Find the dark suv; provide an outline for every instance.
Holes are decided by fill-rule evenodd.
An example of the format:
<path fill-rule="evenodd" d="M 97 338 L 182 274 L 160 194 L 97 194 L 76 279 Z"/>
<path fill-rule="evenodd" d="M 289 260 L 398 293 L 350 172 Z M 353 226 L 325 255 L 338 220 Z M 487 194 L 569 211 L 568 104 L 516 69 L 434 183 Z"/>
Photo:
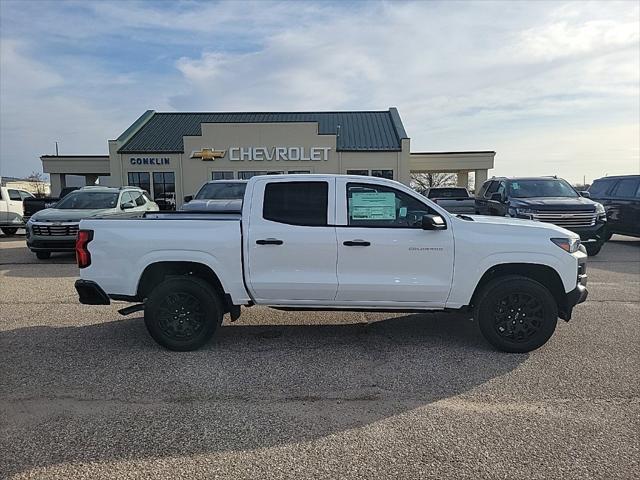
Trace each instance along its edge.
<path fill-rule="evenodd" d="M 605 206 L 607 217 L 607 232 L 604 238 L 608 239 L 613 233 L 640 237 L 640 175 L 627 175 L 606 177 L 595 180 L 589 189 L 590 197 Z"/>
<path fill-rule="evenodd" d="M 476 198 L 476 214 L 494 215 L 536 220 L 555 224 L 579 234 L 589 256 L 597 255 L 606 239 L 606 216 L 604 206 L 591 200 L 588 192 L 578 192 L 565 180 L 554 177 L 498 178 L 494 177 L 483 184 Z"/>

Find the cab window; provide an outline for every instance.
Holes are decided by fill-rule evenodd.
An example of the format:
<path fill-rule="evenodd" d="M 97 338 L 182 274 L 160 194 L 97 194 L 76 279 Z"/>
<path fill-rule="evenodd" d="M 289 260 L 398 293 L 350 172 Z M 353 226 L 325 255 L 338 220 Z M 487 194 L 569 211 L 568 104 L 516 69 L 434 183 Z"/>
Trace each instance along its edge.
<path fill-rule="evenodd" d="M 328 183 L 324 181 L 316 181 L 314 182 L 272 182 L 267 184 L 264 191 L 263 214 L 263 219 L 286 224 L 304 226 L 327 226 L 328 194 Z"/>
<path fill-rule="evenodd" d="M 499 185 L 500 184 L 496 181 L 492 181 L 486 190 L 486 191 L 484 195 L 485 198 L 490 198 L 492 194 L 497 192 Z"/>
<path fill-rule="evenodd" d="M 19 191 L 18 190 L 10 189 L 8 191 L 9 199 L 13 201 L 22 201 L 22 198 Z"/>
<path fill-rule="evenodd" d="M 145 204 L 145 200 L 141 192 L 131 192 L 131 194 L 136 205 L 138 206 L 142 206 Z"/>
<path fill-rule="evenodd" d="M 613 192 L 613 197 L 629 198 L 634 197 L 636 191 L 638 187 L 640 180 L 633 178 L 627 178 L 619 181 Z"/>
<path fill-rule="evenodd" d="M 435 213 L 432 209 L 412 196 L 391 187 L 373 184 L 347 183 L 347 191 L 348 225 L 362 227 L 414 228 L 421 228 L 422 216 Z"/>

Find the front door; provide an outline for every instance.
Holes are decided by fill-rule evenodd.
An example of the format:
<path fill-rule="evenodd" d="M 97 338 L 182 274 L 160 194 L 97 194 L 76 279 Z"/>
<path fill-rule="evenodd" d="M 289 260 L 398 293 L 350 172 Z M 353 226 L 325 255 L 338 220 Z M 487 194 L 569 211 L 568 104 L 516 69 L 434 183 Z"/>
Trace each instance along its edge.
<path fill-rule="evenodd" d="M 335 302 L 346 304 L 364 304 L 384 306 L 428 306 L 437 307 L 445 304 L 451 287 L 454 255 L 452 230 L 429 231 L 421 228 L 422 215 L 438 213 L 417 197 L 391 187 L 376 184 L 348 182 L 340 178 L 337 184 L 338 195 L 344 195 L 347 203 L 337 202 L 345 208 L 346 225 L 336 227 L 338 246 L 338 291 Z"/>
<path fill-rule="evenodd" d="M 337 259 L 336 234 L 334 224 L 335 179 L 292 182 L 266 178 L 255 183 L 251 196 L 248 231 L 245 243 L 248 256 L 245 260 L 251 292 L 256 299 L 266 304 L 300 304 L 334 300 L 337 289 L 336 263 Z"/>

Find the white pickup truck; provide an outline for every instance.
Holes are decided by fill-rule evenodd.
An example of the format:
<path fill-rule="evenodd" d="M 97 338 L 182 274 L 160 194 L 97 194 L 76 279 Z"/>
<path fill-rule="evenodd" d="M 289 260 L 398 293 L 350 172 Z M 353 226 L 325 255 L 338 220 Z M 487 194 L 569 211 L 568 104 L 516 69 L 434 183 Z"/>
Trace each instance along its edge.
<path fill-rule="evenodd" d="M 484 337 L 499 350 L 522 353 L 542 346 L 554 332 L 558 317 L 568 320 L 575 305 L 586 300 L 586 254 L 576 234 L 548 223 L 488 216 L 454 216 L 401 183 L 381 178 L 331 175 L 276 175 L 253 177 L 248 183 L 241 213 L 147 213 L 143 219 L 82 219 L 75 248 L 81 277 L 75 284 L 81 304 L 109 304 L 111 299 L 139 303 L 121 310 L 125 314 L 144 309 L 144 321 L 151 336 L 164 347 L 175 350 L 194 350 L 209 340 L 228 312 L 232 320 L 239 318 L 241 306 L 263 305 L 284 310 L 355 310 L 399 312 L 446 311 L 469 311 L 478 322 Z"/>

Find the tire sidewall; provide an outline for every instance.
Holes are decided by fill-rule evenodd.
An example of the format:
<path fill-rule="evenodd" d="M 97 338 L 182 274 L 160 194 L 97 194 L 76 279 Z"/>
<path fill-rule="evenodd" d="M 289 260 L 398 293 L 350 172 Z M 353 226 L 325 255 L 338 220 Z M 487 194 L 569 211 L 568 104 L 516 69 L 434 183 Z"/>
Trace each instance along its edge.
<path fill-rule="evenodd" d="M 510 276 L 492 281 L 486 288 L 476 311 L 476 316 L 481 331 L 486 340 L 499 350 L 512 353 L 525 353 L 537 349 L 546 343 L 553 334 L 557 325 L 558 309 L 555 299 L 548 289 L 538 282 L 525 277 L 515 276 Z M 542 305 L 544 310 L 543 324 L 538 332 L 525 342 L 514 342 L 499 335 L 495 328 L 495 320 L 493 314 L 493 307 L 496 302 L 510 293 L 525 293 L 538 299 Z"/>
<path fill-rule="evenodd" d="M 218 294 L 214 290 L 207 282 L 195 277 L 184 276 L 165 280 L 154 288 L 145 303 L 144 316 L 145 324 L 149 333 L 156 342 L 167 349 L 179 351 L 189 351 L 198 349 L 211 339 L 219 325 L 222 323 L 223 315 L 221 304 Z M 183 292 L 192 295 L 198 299 L 207 318 L 203 329 L 195 336 L 186 340 L 173 339 L 163 332 L 158 323 L 158 310 L 169 293 Z"/>

